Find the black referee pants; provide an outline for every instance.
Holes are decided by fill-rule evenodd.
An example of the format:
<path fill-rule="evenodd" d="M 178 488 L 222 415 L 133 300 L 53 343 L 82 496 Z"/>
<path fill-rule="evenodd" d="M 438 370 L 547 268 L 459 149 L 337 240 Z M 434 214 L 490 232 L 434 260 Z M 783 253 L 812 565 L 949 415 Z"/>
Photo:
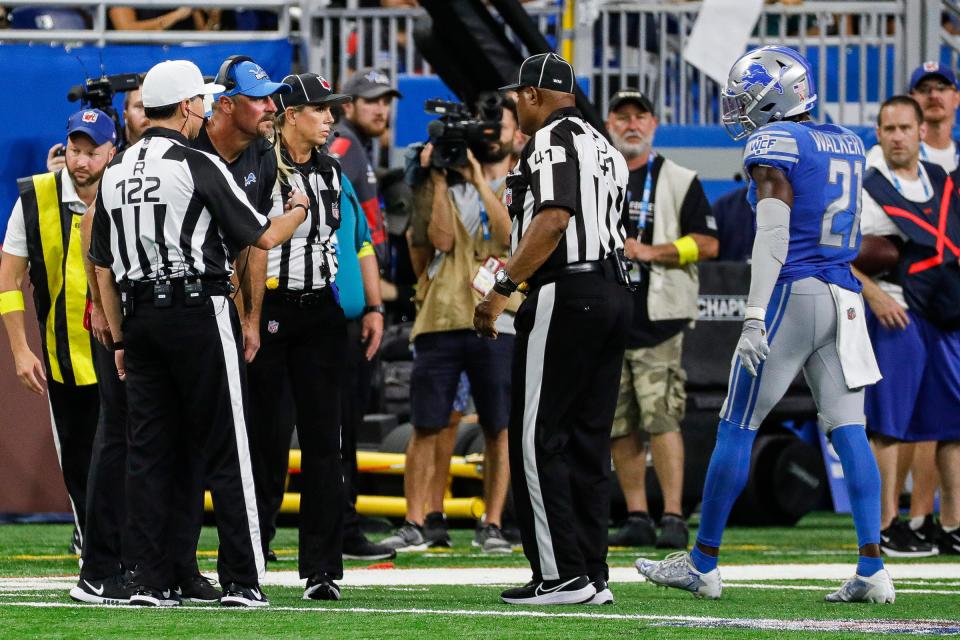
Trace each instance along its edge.
<path fill-rule="evenodd" d="M 524 549 L 536 580 L 567 579 L 582 575 L 605 578 L 609 503 L 610 430 L 614 414 L 631 308 L 628 290 L 615 283 L 612 275 L 590 273 L 571 275 L 533 290 L 519 309 L 515 321 L 517 336 L 512 369 L 513 381 L 509 435 L 509 454 L 514 503 Z"/>
<path fill-rule="evenodd" d="M 96 435 L 99 411 L 98 385 L 67 385 L 53 381 L 48 372 L 47 386 L 54 442 L 65 485 L 82 542 L 86 521 L 86 506 L 87 484 L 94 439 Z"/>
<path fill-rule="evenodd" d="M 301 452 L 299 551 L 299 567 L 301 579 L 323 572 L 339 580 L 343 573 L 342 555 L 344 486 L 340 454 L 340 400 L 346 344 L 346 328 L 343 312 L 328 287 L 317 292 L 321 298 L 317 306 L 302 308 L 271 292 L 265 294 L 261 316 L 261 347 L 250 369 L 253 424 L 257 446 L 256 473 L 264 528 L 269 527 L 273 514 L 269 505 L 287 470 L 290 445 L 290 422 L 282 405 L 285 384 L 290 387 L 296 412 L 295 420 Z"/>
<path fill-rule="evenodd" d="M 175 288 L 173 307 L 156 309 L 149 299 L 138 299 L 134 314 L 124 319 L 126 382 L 130 426 L 127 492 L 130 555 L 136 566 L 136 583 L 162 589 L 175 587 L 174 562 L 169 551 L 169 533 L 178 523 L 171 514 L 183 514 L 188 507 L 175 490 L 179 450 L 206 462 L 207 479 L 212 491 L 219 537 L 218 570 L 221 584 L 257 585 L 264 568 L 251 459 L 247 441 L 246 384 L 239 317 L 232 301 L 224 295 L 212 296 L 197 307 L 183 306 L 181 292 Z"/>
<path fill-rule="evenodd" d="M 93 447 L 87 486 L 86 521 L 83 533 L 83 548 L 80 578 L 95 580 L 121 574 L 125 566 L 133 568 L 123 554 L 123 541 L 126 518 L 125 492 L 127 448 L 127 412 L 125 387 L 118 377 L 113 353 L 95 341 L 94 358 L 98 382 L 100 407 L 98 426 Z"/>

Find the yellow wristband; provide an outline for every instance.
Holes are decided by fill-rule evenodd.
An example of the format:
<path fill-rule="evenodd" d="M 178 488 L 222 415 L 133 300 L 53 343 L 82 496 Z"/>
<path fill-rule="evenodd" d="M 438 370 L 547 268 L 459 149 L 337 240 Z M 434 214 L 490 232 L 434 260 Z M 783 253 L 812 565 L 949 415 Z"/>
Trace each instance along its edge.
<path fill-rule="evenodd" d="M 687 235 L 675 240 L 672 244 L 677 248 L 679 256 L 679 262 L 681 266 L 696 262 L 699 257 L 699 249 L 694 239 Z"/>
<path fill-rule="evenodd" d="M 9 291 L 0 292 L 0 315 L 4 315 L 12 312 L 25 310 L 23 294 L 21 290 L 13 290 Z"/>
<path fill-rule="evenodd" d="M 364 242 L 357 254 L 357 258 L 363 258 L 372 255 L 376 255 L 372 245 L 368 242 Z"/>

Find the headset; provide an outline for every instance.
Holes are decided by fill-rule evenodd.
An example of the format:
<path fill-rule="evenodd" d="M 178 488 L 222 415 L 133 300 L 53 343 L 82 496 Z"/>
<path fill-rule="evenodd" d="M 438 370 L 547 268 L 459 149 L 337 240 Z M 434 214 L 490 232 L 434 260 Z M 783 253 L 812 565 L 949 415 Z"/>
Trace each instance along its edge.
<path fill-rule="evenodd" d="M 233 66 L 245 61 L 256 63 L 252 58 L 244 55 L 231 55 L 225 59 L 218 71 L 215 82 L 224 86 L 226 92 L 232 91 L 237 85 L 237 80 L 229 78 L 229 73 Z"/>

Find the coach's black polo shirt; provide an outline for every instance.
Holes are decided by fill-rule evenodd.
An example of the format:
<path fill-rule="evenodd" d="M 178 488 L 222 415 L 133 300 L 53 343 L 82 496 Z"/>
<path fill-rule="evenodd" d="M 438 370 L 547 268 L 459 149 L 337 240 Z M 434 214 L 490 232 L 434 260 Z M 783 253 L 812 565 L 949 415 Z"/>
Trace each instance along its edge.
<path fill-rule="evenodd" d="M 257 138 L 231 163 L 224 162 L 237 184 L 246 194 L 250 202 L 258 212 L 267 216 L 272 206 L 272 195 L 277 173 L 276 158 L 272 143 L 264 138 Z M 221 157 L 209 137 L 205 125 L 195 140 L 190 143 L 193 148 Z"/>

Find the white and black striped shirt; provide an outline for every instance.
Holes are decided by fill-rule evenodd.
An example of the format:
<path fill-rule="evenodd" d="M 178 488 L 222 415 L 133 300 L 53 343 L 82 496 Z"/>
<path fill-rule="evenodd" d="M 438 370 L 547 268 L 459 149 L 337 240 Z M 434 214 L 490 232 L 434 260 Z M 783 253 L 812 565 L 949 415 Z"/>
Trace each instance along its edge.
<path fill-rule="evenodd" d="M 511 249 L 515 250 L 534 217 L 545 208 L 562 208 L 568 210 L 572 216 L 562 241 L 540 269 L 548 270 L 574 263 L 603 260 L 616 249 L 622 248 L 625 235 L 621 220 L 629 174 L 625 159 L 600 133 L 584 120 L 576 108 L 564 108 L 553 113 L 525 146 L 517 166 L 508 174 L 504 201 L 512 218 Z"/>
<path fill-rule="evenodd" d="M 256 242 L 269 225 L 269 220 L 254 209 L 221 160 L 215 156 L 189 147 L 187 139 L 175 131 L 162 128 L 150 128 L 142 139 L 117 156 L 104 172 L 97 196 L 89 258 L 97 265 L 111 268 L 117 281 L 145 281 L 165 277 L 199 277 L 210 280 L 225 280 L 232 272 L 231 263 L 239 250 Z"/>
<path fill-rule="evenodd" d="M 334 280 L 338 267 L 333 237 L 334 233 L 340 226 L 341 169 L 338 161 L 314 149 L 308 163 L 299 164 L 292 163 L 288 155 L 285 160 L 296 170 L 285 180 L 277 180 L 274 189 L 274 205 L 269 215 L 274 217 L 284 213 L 283 206 L 293 187 L 307 194 L 310 200 L 310 211 L 306 219 L 296 230 L 291 239 L 269 251 L 268 256 L 267 272 L 269 287 L 281 290 L 316 290 L 324 287 Z"/>

